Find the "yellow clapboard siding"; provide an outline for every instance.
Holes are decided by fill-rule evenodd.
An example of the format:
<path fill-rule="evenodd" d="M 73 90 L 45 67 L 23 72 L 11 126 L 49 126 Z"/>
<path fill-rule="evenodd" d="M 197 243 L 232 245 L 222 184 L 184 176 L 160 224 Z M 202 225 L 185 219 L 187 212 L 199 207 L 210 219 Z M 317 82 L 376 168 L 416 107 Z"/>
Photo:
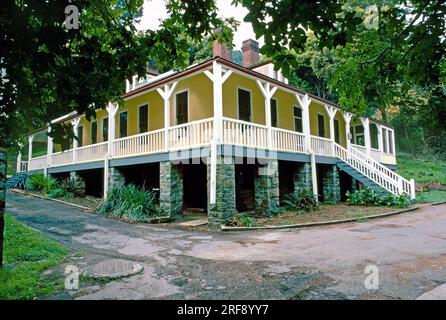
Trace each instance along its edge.
<path fill-rule="evenodd" d="M 232 74 L 223 85 L 223 116 L 231 118 L 238 119 L 238 101 L 237 92 L 238 88 L 247 90 L 251 92 L 251 121 L 255 123 L 265 125 L 265 121 L 264 98 L 255 81 L 237 74 Z"/>
<path fill-rule="evenodd" d="M 209 78 L 202 73 L 201 73 L 185 79 L 179 82 L 170 100 L 170 118 L 171 126 L 176 125 L 176 120 L 175 99 L 176 94 L 186 91 L 188 91 L 188 121 L 190 122 L 213 117 L 213 85 Z"/>

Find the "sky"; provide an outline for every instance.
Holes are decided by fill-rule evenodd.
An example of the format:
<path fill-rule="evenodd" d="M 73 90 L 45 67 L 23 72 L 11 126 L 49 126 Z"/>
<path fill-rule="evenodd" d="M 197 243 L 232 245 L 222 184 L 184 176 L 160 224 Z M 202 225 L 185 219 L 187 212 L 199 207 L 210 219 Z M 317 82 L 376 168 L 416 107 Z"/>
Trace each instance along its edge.
<path fill-rule="evenodd" d="M 237 31 L 234 35 L 234 49 L 241 49 L 242 41 L 249 39 L 255 39 L 255 35 L 250 23 L 243 22 L 243 18 L 247 13 L 247 9 L 240 6 L 236 7 L 231 5 L 232 0 L 216 0 L 219 11 L 219 15 L 223 17 L 233 17 L 241 23 Z M 143 15 L 137 29 L 144 30 L 150 29 L 153 30 L 158 28 L 161 20 L 167 17 L 167 13 L 165 7 L 165 0 L 144 0 Z M 262 39 L 257 39 L 262 46 L 263 44 Z"/>

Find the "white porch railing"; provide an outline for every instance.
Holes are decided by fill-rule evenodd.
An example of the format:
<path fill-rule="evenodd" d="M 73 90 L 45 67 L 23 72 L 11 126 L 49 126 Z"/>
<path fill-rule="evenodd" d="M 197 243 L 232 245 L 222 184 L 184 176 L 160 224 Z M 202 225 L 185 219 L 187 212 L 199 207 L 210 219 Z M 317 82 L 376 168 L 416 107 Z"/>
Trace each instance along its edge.
<path fill-rule="evenodd" d="M 157 152 L 161 152 L 164 148 L 164 129 L 152 131 L 141 134 L 123 138 L 118 139 L 114 141 L 113 146 L 112 157 L 123 157 L 127 156 L 147 154 Z"/>
<path fill-rule="evenodd" d="M 324 156 L 332 156 L 333 154 L 332 141 L 329 139 L 320 137 L 312 136 L 311 137 L 311 147 L 314 153 L 314 154 Z"/>
<path fill-rule="evenodd" d="M 47 163 L 47 157 L 46 155 L 38 157 L 32 158 L 30 159 L 28 166 L 28 170 L 34 170 L 41 169 L 45 168 L 45 167 Z"/>
<path fill-rule="evenodd" d="M 288 151 L 302 153 L 306 153 L 305 142 L 305 136 L 300 133 L 282 129 L 276 128 L 272 128 L 272 139 L 273 149 L 284 151 Z"/>
<path fill-rule="evenodd" d="M 168 147 L 165 146 L 165 138 L 166 130 L 162 129 L 115 140 L 110 154 L 111 158 L 127 157 L 146 154 L 197 147 L 208 145 L 212 142 L 213 134 L 214 119 L 210 118 L 173 127 L 167 129 L 168 139 Z M 415 198 L 415 186 L 413 180 L 408 181 L 373 158 L 382 156 L 379 150 L 374 150 L 372 157 L 366 156 L 365 147 L 354 145 L 348 150 L 326 138 L 311 136 L 310 139 L 312 152 L 316 155 L 332 157 L 337 157 L 386 190 L 396 195 L 405 193 Z M 268 127 L 248 122 L 227 118 L 222 118 L 222 143 L 249 147 L 301 153 L 307 153 L 304 134 L 277 128 L 271 128 L 271 147 L 268 142 Z M 51 166 L 75 163 L 103 160 L 107 155 L 109 142 L 105 142 L 86 146 L 73 150 L 51 154 Z M 47 156 L 32 158 L 28 165 L 28 170 L 44 169 L 47 165 Z"/>
<path fill-rule="evenodd" d="M 104 159 L 107 153 L 108 149 L 108 142 L 104 142 L 97 144 L 84 146 L 79 148 L 75 150 L 75 155 L 76 163 L 81 162 L 86 162 L 100 160 Z"/>
<path fill-rule="evenodd" d="M 173 150 L 186 148 L 197 147 L 209 144 L 212 140 L 213 136 L 213 118 L 203 119 L 205 120 L 196 121 L 173 127 L 168 130 L 169 144 L 169 149 Z"/>
<path fill-rule="evenodd" d="M 370 153 L 371 158 L 375 160 L 375 161 L 382 162 L 382 153 L 381 151 L 377 149 L 371 148 Z M 367 154 L 367 150 L 365 146 L 358 145 L 354 144 L 351 144 L 351 147 L 364 154 Z"/>
<path fill-rule="evenodd" d="M 54 153 L 51 157 L 51 164 L 52 166 L 56 166 L 65 165 L 73 162 L 73 150 L 66 150 L 66 151 Z"/>
<path fill-rule="evenodd" d="M 259 148 L 267 148 L 268 133 L 266 125 L 264 126 L 244 121 L 227 118 L 223 118 L 223 142 L 225 143 L 243 146 Z"/>

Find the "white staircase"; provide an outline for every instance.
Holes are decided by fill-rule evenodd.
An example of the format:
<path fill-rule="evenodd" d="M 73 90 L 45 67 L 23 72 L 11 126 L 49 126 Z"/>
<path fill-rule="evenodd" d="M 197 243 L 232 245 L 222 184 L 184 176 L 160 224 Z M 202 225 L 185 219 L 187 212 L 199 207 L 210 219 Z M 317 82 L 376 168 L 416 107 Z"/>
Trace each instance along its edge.
<path fill-rule="evenodd" d="M 351 148 L 348 150 L 336 143 L 334 145 L 334 156 L 338 158 L 369 179 L 384 189 L 393 194 L 396 195 L 408 194 L 412 199 L 415 199 L 415 181 L 412 179 L 409 181 L 386 167 L 365 154 L 355 149 Z"/>

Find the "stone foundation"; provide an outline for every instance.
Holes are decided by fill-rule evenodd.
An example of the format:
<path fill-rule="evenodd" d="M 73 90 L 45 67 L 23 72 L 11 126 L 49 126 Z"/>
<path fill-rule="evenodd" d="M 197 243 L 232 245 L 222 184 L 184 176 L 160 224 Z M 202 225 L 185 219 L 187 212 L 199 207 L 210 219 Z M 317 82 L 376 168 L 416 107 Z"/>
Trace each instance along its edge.
<path fill-rule="evenodd" d="M 299 164 L 297 171 L 294 176 L 294 190 L 297 191 L 303 189 L 308 190 L 306 191 L 312 192 L 312 180 L 311 163 L 301 163 L 303 164 Z"/>
<path fill-rule="evenodd" d="M 209 227 L 215 228 L 219 227 L 234 216 L 236 212 L 236 202 L 235 179 L 235 167 L 234 158 L 228 157 L 224 158 L 219 156 L 217 159 L 216 182 L 216 203 L 212 205 L 208 202 L 208 223 Z M 208 187 L 208 201 L 209 199 L 210 188 L 211 166 L 209 161 L 207 165 Z"/>
<path fill-rule="evenodd" d="M 173 164 L 169 161 L 160 162 L 160 209 L 162 213 L 169 216 L 174 219 L 182 217 L 183 213 L 183 175 L 181 167 Z"/>
<path fill-rule="evenodd" d="M 73 171 L 71 171 L 70 174 L 70 180 L 76 183 L 78 189 L 81 194 L 85 194 L 86 189 L 86 185 L 84 180 L 77 172 Z"/>
<path fill-rule="evenodd" d="M 111 167 L 108 170 L 108 190 L 110 191 L 114 189 L 114 188 L 118 188 L 122 187 L 125 183 L 125 178 L 121 171 L 117 168 Z"/>
<path fill-rule="evenodd" d="M 262 214 L 269 214 L 278 212 L 280 206 L 279 195 L 279 179 L 278 160 L 267 160 L 266 164 L 259 168 L 257 174 L 255 178 L 255 209 L 257 213 Z"/>
<path fill-rule="evenodd" d="M 340 203 L 341 196 L 340 185 L 339 170 L 336 165 L 331 165 L 328 170 L 324 171 L 323 176 L 323 196 L 324 202 L 336 203 Z"/>

